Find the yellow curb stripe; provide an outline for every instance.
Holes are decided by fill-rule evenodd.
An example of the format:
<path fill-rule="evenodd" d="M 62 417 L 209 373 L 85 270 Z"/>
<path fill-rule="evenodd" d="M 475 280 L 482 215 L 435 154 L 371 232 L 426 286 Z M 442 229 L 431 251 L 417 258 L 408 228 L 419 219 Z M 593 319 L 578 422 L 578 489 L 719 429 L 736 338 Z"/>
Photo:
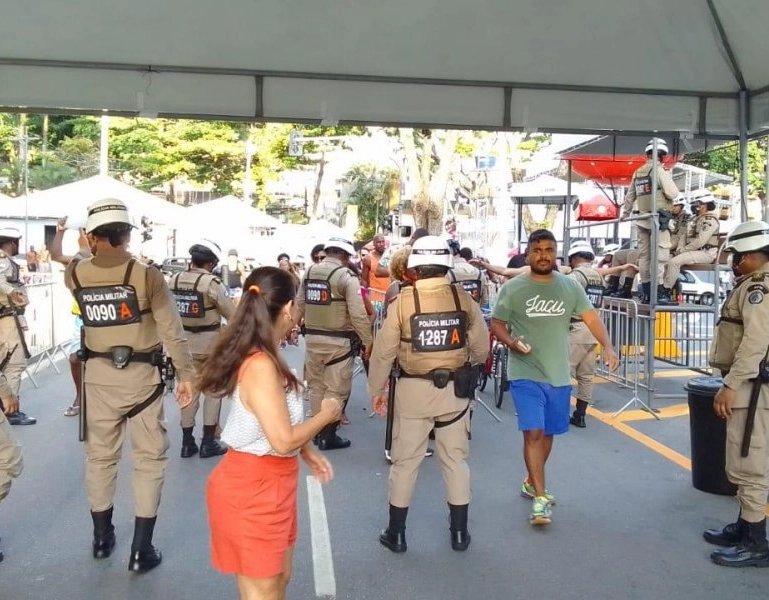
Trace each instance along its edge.
<path fill-rule="evenodd" d="M 657 414 L 661 419 L 688 416 L 689 412 L 688 404 L 680 404 L 661 408 Z M 615 420 L 624 422 L 633 421 L 652 420 L 655 416 L 644 410 L 628 410 L 617 416 Z"/>
<path fill-rule="evenodd" d="M 599 421 L 613 428 L 657 453 L 686 470 L 691 471 L 691 460 L 661 443 L 629 426 L 617 419 L 613 418 L 610 414 L 588 407 L 587 414 Z M 769 515 L 769 504 L 766 510 L 767 517 Z M 670 408 L 677 408 L 682 405 L 678 405 Z M 576 397 L 571 399 L 576 402 Z M 648 418 L 653 418 L 650 414 Z"/>

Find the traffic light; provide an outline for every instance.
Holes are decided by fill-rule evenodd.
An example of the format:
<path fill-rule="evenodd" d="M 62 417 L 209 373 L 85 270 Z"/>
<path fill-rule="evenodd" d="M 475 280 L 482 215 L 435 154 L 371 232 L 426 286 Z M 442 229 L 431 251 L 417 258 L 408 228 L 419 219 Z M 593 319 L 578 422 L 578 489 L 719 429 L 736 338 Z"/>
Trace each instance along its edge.
<path fill-rule="evenodd" d="M 144 216 L 141 219 L 142 232 L 141 233 L 142 238 L 142 242 L 146 242 L 152 239 L 152 225 L 153 223 L 148 217 Z"/>
<path fill-rule="evenodd" d="M 393 215 L 391 214 L 385 217 L 384 229 L 389 232 L 393 232 Z"/>

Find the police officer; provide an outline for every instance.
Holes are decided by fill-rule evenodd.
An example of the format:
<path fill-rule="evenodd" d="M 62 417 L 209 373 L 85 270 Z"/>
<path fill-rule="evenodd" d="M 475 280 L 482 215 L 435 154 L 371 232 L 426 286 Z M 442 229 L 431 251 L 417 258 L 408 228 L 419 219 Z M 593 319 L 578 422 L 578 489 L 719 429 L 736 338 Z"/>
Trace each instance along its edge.
<path fill-rule="evenodd" d="M 667 263 L 664 272 L 663 289 L 660 296 L 660 304 L 674 303 L 671 296 L 673 287 L 676 285 L 682 264 L 708 264 L 714 262 L 718 253 L 718 249 L 720 224 L 714 212 L 716 207 L 715 201 L 707 190 L 700 190 L 693 195 L 691 209 L 694 219 L 688 226 L 688 230 L 684 238 L 679 243 L 680 252 Z"/>
<path fill-rule="evenodd" d="M 639 263 L 641 280 L 641 302 L 648 303 L 651 297 L 650 281 L 652 226 L 659 227 L 657 238 L 658 244 L 657 262 L 658 276 L 658 288 L 655 292 L 661 291 L 664 266 L 670 258 L 671 245 L 669 224 L 673 200 L 679 195 L 679 191 L 673 180 L 671 173 L 661 165 L 668 152 L 666 141 L 657 137 L 657 156 L 653 156 L 655 139 L 650 140 L 646 147 L 647 163 L 636 171 L 624 199 L 622 219 L 628 219 L 633 211 L 634 204 L 637 204 L 637 212 L 643 215 L 652 212 L 652 181 L 656 171 L 658 185 L 656 200 L 656 208 L 658 215 L 658 222 L 652 222 L 652 216 L 636 221 L 638 236 Z"/>
<path fill-rule="evenodd" d="M 192 401 L 193 363 L 175 303 L 161 272 L 134 259 L 127 250 L 132 226 L 126 206 L 119 200 L 109 198 L 95 202 L 88 210 L 86 229 L 90 245 L 95 248 L 95 257 L 72 261 L 65 270 L 65 283 L 78 301 L 84 326 L 83 348 L 85 397 L 81 400 L 86 426 L 86 484 L 94 528 L 92 549 L 94 558 L 107 558 L 116 544 L 112 516 L 118 464 L 126 430 L 130 433 L 134 468 L 133 478 L 135 514 L 134 534 L 128 566 L 129 570 L 141 573 L 160 565 L 162 554 L 151 544 L 163 482 L 169 444 L 163 409 L 162 357 L 161 344 L 165 345 L 176 366 L 180 382 L 175 393 L 182 408 Z"/>
<path fill-rule="evenodd" d="M 11 392 L 0 393 L 2 397 L 2 405 L 8 421 L 11 425 L 32 425 L 36 423 L 36 419 L 19 410 L 19 392 L 22 375 L 26 367 L 26 361 L 28 354 L 24 333 L 27 328 L 23 315 L 25 306 L 29 303 L 25 287 L 19 277 L 20 267 L 13 259 L 19 252 L 21 234 L 16 228 L 1 228 L 0 233 L 0 344 L 5 344 L 6 349 L 0 356 L 0 360 L 5 362 L 4 372 Z M 7 352 L 11 355 L 5 361 Z"/>
<path fill-rule="evenodd" d="M 4 410 L 0 410 L 0 503 L 8 494 L 11 487 L 12 480 L 21 474 L 23 467 L 21 447 L 14 441 Z M 13 411 L 17 409 L 17 405 L 12 405 L 15 395 L 4 374 L 0 371 L 0 395 L 7 400 L 5 411 Z M 0 358 L 9 356 L 4 343 L 0 347 Z M 3 553 L 0 551 L 0 563 L 3 559 Z"/>
<path fill-rule="evenodd" d="M 221 247 L 209 240 L 203 239 L 190 246 L 191 265 L 189 269 L 173 276 L 169 285 L 174 296 L 193 358 L 195 370 L 199 372 L 222 326 L 222 318 L 231 319 L 235 312 L 235 306 L 221 280 L 211 273 L 222 259 Z M 199 407 L 200 392 L 195 390 L 192 403 L 181 410 L 182 445 L 181 458 L 191 457 L 199 451 L 201 459 L 224 454 L 228 449 L 216 440 L 215 435 L 220 415 L 221 399 L 207 396 L 204 400 L 202 441 L 199 450 L 193 435 L 195 420 Z"/>
<path fill-rule="evenodd" d="M 620 275 L 609 275 L 606 288 L 604 295 L 617 298 L 628 299 L 632 298 L 632 291 L 636 273 L 637 271 L 632 268 L 628 268 L 621 271 Z M 617 246 L 616 250 L 607 246 L 607 253 L 611 248 L 612 252 L 611 268 L 627 265 L 638 265 L 639 251 L 635 248 L 629 249 L 621 249 Z"/>
<path fill-rule="evenodd" d="M 570 326 L 569 341 L 570 352 L 569 356 L 570 366 L 575 372 L 578 388 L 576 406 L 569 423 L 579 428 L 586 428 L 585 416 L 587 408 L 593 398 L 593 383 L 596 367 L 596 358 L 595 347 L 598 342 L 581 319 L 574 317 Z M 571 269 L 569 276 L 575 279 L 582 286 L 594 308 L 599 309 L 605 292 L 604 279 L 593 266 L 595 256 L 592 248 L 588 242 L 579 241 L 569 248 L 568 257 Z"/>
<path fill-rule="evenodd" d="M 415 271 L 417 279 L 413 286 L 404 287 L 390 306 L 383 326 L 377 336 L 370 366 L 370 383 L 374 411 L 381 415 L 388 410 L 384 389 L 394 363 L 398 363 L 398 378 L 395 390 L 391 456 L 389 525 L 379 538 L 381 544 L 394 552 L 406 552 L 405 523 L 420 465 L 425 455 L 430 431 L 435 428 L 436 448 L 443 473 L 450 513 L 451 546 L 454 550 L 465 551 L 470 543 L 467 522 L 470 497 L 470 482 L 468 464 L 469 402 L 473 395 L 477 374 L 470 364 L 482 364 L 488 353 L 488 332 L 478 304 L 458 286 L 448 283 L 446 276 L 453 263 L 447 243 L 437 236 L 426 236 L 414 242 L 407 266 Z"/>
<path fill-rule="evenodd" d="M 739 224 L 728 236 L 725 248 L 730 254 L 732 268 L 737 278 L 735 287 L 725 302 L 709 355 L 709 363 L 723 374 L 723 385 L 714 399 L 714 410 L 718 416 L 727 420 L 726 470 L 728 478 L 738 486 L 737 496 L 741 511 L 736 522 L 728 525 L 722 530 L 708 530 L 704 532 L 705 541 L 725 548 L 712 553 L 711 558 L 716 564 L 734 567 L 760 566 L 769 568 L 769 544 L 766 537 L 766 504 L 769 491 L 769 370 L 766 363 L 769 352 L 769 224 L 758 220 Z"/>
<path fill-rule="evenodd" d="M 373 341 L 371 327 L 362 298 L 359 280 L 346 264 L 356 251 L 350 241 L 339 238 L 331 238 L 324 246 L 326 257 L 319 263 L 308 267 L 297 295 L 297 306 L 304 319 L 304 332 L 306 336 L 305 371 L 312 414 L 318 414 L 323 398 L 349 399 L 351 393 L 354 358 L 360 351 L 360 344 L 365 349 L 363 358 L 368 358 Z M 325 450 L 348 448 L 352 443 L 336 434 L 340 421 L 323 428 L 317 439 L 318 449 Z"/>
<path fill-rule="evenodd" d="M 685 239 L 691 215 L 685 211 L 686 199 L 682 196 L 678 196 L 674 201 L 672 206 L 671 213 L 670 230 L 671 234 L 671 255 L 676 256 L 680 251 L 679 247 L 681 239 Z"/>
<path fill-rule="evenodd" d="M 452 239 L 447 241 L 453 257 L 453 265 L 449 272 L 449 281 L 452 283 L 458 283 L 470 294 L 472 298 L 482 306 L 488 305 L 488 280 L 486 276 L 479 268 L 472 265 L 466 259 L 462 257 L 462 250 L 469 251 L 472 259 L 472 252 L 469 248 L 461 249 L 458 241 Z"/>

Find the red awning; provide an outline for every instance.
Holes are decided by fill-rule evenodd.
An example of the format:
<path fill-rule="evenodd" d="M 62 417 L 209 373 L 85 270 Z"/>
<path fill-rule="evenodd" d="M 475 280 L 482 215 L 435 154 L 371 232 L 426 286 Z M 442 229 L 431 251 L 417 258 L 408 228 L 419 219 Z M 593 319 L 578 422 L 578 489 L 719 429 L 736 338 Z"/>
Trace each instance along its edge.
<path fill-rule="evenodd" d="M 603 194 L 599 194 L 587 201 L 579 204 L 577 210 L 577 220 L 582 221 L 597 221 L 597 222 L 616 219 L 618 218 L 618 207 Z"/>
<path fill-rule="evenodd" d="M 571 160 L 573 171 L 583 177 L 602 185 L 627 187 L 630 183 L 633 173 L 646 162 L 646 158 L 642 156 L 595 156 L 574 154 L 562 156 L 566 160 Z M 668 168 L 672 168 L 679 159 L 675 156 L 668 156 L 663 162 Z"/>

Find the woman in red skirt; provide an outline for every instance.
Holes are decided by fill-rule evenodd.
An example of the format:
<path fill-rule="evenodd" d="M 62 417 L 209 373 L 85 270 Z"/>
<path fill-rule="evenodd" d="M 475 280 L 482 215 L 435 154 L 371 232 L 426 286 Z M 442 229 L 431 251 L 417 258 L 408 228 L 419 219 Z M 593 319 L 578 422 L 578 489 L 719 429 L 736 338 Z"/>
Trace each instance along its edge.
<path fill-rule="evenodd" d="M 222 572 L 235 575 L 241 600 L 280 600 L 284 598 L 290 575 L 297 525 L 298 456 L 302 457 L 315 476 L 323 483 L 333 478 L 332 465 L 309 443 L 323 427 L 340 419 L 342 403 L 335 399 L 325 399 L 318 414 L 303 423 L 303 403 L 298 381 L 279 354 L 279 344 L 295 327 L 297 315 L 295 305 L 296 286 L 292 274 L 272 266 L 254 270 L 244 283 L 243 295 L 234 317 L 222 332 L 201 373 L 199 387 L 204 393 L 223 396 L 233 395 L 233 404 L 221 438 L 231 448 L 209 477 L 207 495 L 213 565 Z"/>

